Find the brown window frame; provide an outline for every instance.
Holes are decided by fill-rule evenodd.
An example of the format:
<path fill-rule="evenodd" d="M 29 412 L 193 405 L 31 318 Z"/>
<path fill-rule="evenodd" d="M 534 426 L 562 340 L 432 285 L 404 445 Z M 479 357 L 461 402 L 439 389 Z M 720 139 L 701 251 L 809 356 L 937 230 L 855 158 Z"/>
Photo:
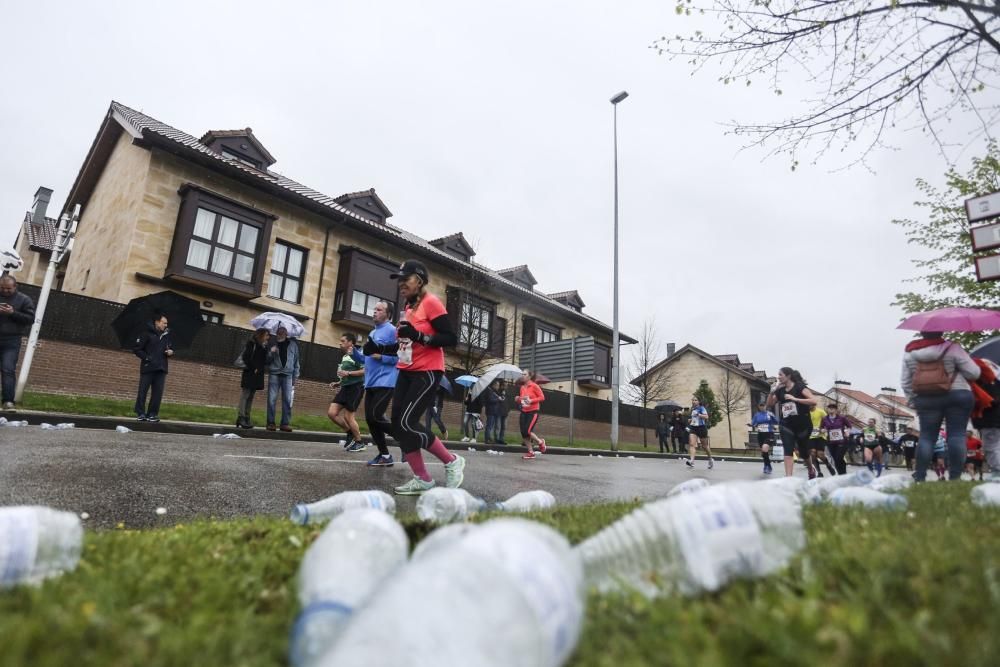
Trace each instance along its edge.
<path fill-rule="evenodd" d="M 291 243 L 280 238 L 276 238 L 273 244 L 276 253 L 277 246 L 281 245 L 290 250 L 296 250 L 302 253 L 302 258 L 299 275 L 296 276 L 287 272 L 290 253 L 286 252 L 284 266 L 282 271 L 274 270 L 273 261 L 274 254 L 272 254 L 272 263 L 269 267 L 267 296 L 272 299 L 283 301 L 289 303 L 301 304 L 302 300 L 305 274 L 309 256 L 309 252 L 307 248 Z M 292 278 L 298 282 L 298 291 L 296 300 L 292 300 L 284 298 L 285 285 L 288 278 Z M 276 274 L 282 278 L 282 296 L 275 296 L 270 293 L 273 278 Z"/>
<path fill-rule="evenodd" d="M 252 298 L 260 297 L 267 257 L 266 249 L 270 247 L 272 227 L 276 216 L 250 207 L 191 183 L 184 183 L 178 192 L 182 199 L 176 224 L 170 258 L 165 273 L 166 277 L 177 277 L 211 286 L 232 294 Z M 217 243 L 220 215 L 235 220 L 242 225 L 250 225 L 257 229 L 256 245 L 253 253 L 254 263 L 250 282 L 215 273 L 210 270 L 189 266 L 187 260 L 199 208 L 217 214 L 213 229 L 212 248 L 209 258 L 209 268 Z M 238 251 L 239 238 L 231 250 L 236 254 L 252 254 Z"/>
<path fill-rule="evenodd" d="M 493 325 L 496 318 L 496 304 L 487 300 L 473 296 L 467 293 L 463 293 L 460 307 L 461 311 L 458 315 L 458 341 L 461 346 L 467 346 L 473 349 L 483 351 L 492 349 L 493 335 Z M 466 308 L 476 308 L 487 315 L 487 323 L 475 325 L 466 321 Z M 467 327 L 480 332 L 476 342 L 473 342 L 471 332 L 466 338 L 464 330 Z M 480 345 L 483 335 L 485 335 L 485 345 Z"/>
<path fill-rule="evenodd" d="M 347 322 L 370 326 L 372 322 L 371 316 L 353 310 L 353 292 L 358 292 L 366 296 L 366 310 L 371 298 L 388 302 L 393 306 L 393 320 L 398 321 L 400 302 L 397 282 L 389 278 L 390 274 L 398 268 L 398 263 L 354 246 L 342 245 L 338 251 L 341 256 L 338 265 L 337 280 L 331 317 L 331 322 Z M 384 280 L 375 279 L 376 284 L 370 282 L 376 274 L 380 276 L 384 273 Z M 363 279 L 366 274 L 370 280 Z"/>

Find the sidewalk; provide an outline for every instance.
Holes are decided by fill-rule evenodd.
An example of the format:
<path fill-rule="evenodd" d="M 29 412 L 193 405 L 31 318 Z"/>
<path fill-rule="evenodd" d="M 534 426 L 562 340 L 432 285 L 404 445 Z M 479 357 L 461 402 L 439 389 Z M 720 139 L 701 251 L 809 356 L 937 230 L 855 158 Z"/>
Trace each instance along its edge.
<path fill-rule="evenodd" d="M 80 428 L 104 430 L 113 430 L 120 424 L 136 432 L 163 433 L 167 434 L 209 436 L 218 433 L 234 433 L 243 438 L 306 442 L 336 442 L 347 437 L 345 433 L 313 431 L 271 432 L 262 427 L 250 429 L 236 429 L 229 425 L 179 421 L 141 422 L 131 418 L 116 416 L 98 416 L 19 410 L 0 414 L 10 421 L 25 420 L 34 425 L 45 423 L 55 424 L 69 422 Z M 568 447 L 548 446 L 547 455 L 626 457 L 657 459 L 681 459 L 683 455 L 641 451 L 626 451 L 612 452 L 608 449 L 591 449 Z M 446 443 L 450 449 L 459 452 L 472 447 L 481 452 L 488 449 L 508 453 L 524 453 L 524 448 L 519 445 L 504 445 L 476 443 L 466 443 L 449 439 Z M 718 452 L 715 458 L 735 461 L 758 462 L 760 457 Z M 363 440 L 370 443 L 370 436 L 364 435 Z M 390 447 L 395 445 L 390 437 Z"/>

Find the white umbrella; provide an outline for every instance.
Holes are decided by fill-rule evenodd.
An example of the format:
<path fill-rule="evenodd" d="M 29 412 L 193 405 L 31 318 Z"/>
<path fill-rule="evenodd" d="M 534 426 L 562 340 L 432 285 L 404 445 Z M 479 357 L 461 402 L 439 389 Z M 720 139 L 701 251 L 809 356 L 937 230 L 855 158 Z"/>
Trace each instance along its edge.
<path fill-rule="evenodd" d="M 471 389 L 471 394 L 474 399 L 496 380 L 516 380 L 521 378 L 522 374 L 522 370 L 518 367 L 514 365 L 506 363 L 500 363 L 494 365 L 487 369 L 476 383 Z"/>
<path fill-rule="evenodd" d="M 278 327 L 284 327 L 287 331 L 290 338 L 298 338 L 304 335 L 305 331 L 301 323 L 292 316 L 284 313 L 276 312 L 265 312 L 255 317 L 250 321 L 250 325 L 255 329 L 265 328 L 269 330 L 271 334 L 276 334 Z"/>
<path fill-rule="evenodd" d="M 17 252 L 12 249 L 7 250 L 0 250 L 0 271 L 7 270 L 5 271 L 15 272 L 19 271 L 23 266 L 23 261 Z"/>

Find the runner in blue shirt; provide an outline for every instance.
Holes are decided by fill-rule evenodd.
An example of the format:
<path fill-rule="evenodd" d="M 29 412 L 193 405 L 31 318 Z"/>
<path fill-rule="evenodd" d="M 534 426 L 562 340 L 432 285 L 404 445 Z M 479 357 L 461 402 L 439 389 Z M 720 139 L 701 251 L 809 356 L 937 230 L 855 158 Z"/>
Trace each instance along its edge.
<path fill-rule="evenodd" d="M 750 426 L 752 430 L 756 432 L 764 464 L 763 474 L 772 474 L 772 468 L 770 456 L 770 449 L 773 443 L 775 430 L 778 424 L 776 417 L 771 413 L 766 410 L 766 404 L 762 401 L 758 406 L 757 412 L 753 416 Z"/>
<path fill-rule="evenodd" d="M 355 359 L 360 362 L 362 358 L 365 366 L 365 416 L 372 439 L 379 452 L 368 462 L 369 466 L 393 466 L 394 462 L 386 444 L 386 435 L 392 434 L 392 424 L 385 414 L 393 395 L 398 374 L 397 365 L 398 358 L 394 355 L 378 353 L 380 346 L 391 346 L 397 343 L 396 327 L 392 322 L 392 310 L 387 301 L 380 301 L 375 305 L 372 318 L 375 327 L 370 333 L 361 353 L 355 348 Z"/>

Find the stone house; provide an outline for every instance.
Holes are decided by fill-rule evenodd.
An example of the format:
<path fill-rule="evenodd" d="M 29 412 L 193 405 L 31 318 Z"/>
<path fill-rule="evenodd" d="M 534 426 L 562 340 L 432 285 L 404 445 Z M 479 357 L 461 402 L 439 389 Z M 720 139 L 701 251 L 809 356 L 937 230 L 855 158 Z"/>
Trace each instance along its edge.
<path fill-rule="evenodd" d="M 428 288 L 446 302 L 464 347 L 448 357 L 452 367 L 468 367 L 471 357 L 481 366 L 497 360 L 514 361 L 521 346 L 565 337 L 592 336 L 601 359 L 592 377 L 580 380 L 579 393 L 597 398 L 609 397 L 611 327 L 583 312 L 584 302 L 574 290 L 544 294 L 526 265 L 495 271 L 474 261 L 475 251 L 460 231 L 427 241 L 388 220 L 394 215 L 373 188 L 330 197 L 274 171 L 275 158 L 250 128 L 207 132 L 198 139 L 119 103 L 112 101 L 62 208 L 83 207 L 74 247 L 61 282 L 63 290 L 118 303 L 168 288 L 200 301 L 207 321 L 248 328 L 251 317 L 265 310 L 285 311 L 305 326 L 304 340 L 334 347 L 343 331 L 365 334 L 371 329 L 371 313 L 378 299 L 398 303 L 397 285 L 388 276 L 405 258 L 417 258 L 427 265 L 431 278 Z M 52 223 L 38 197 L 19 238 L 24 260 L 32 266 L 20 279 L 40 284 L 47 252 L 44 232 Z"/>
<path fill-rule="evenodd" d="M 55 242 L 57 230 L 57 220 L 47 216 L 47 212 L 53 190 L 41 186 L 35 193 L 32 207 L 26 214 L 16 238 L 14 248 L 24 262 L 22 269 L 14 277 L 21 283 L 41 285 Z M 57 273 L 54 287 L 59 288 L 65 272 L 60 269 Z"/>
<path fill-rule="evenodd" d="M 766 398 L 770 388 L 770 382 L 765 372 L 754 368 L 752 363 L 740 362 L 738 355 L 712 355 L 690 344 L 677 349 L 672 343 L 668 348 L 668 356 L 645 372 L 630 380 L 633 385 L 640 385 L 646 375 L 656 375 L 664 387 L 665 398 L 676 402 L 683 406 L 689 406 L 691 398 L 703 379 L 707 381 L 721 407 L 724 395 L 728 392 L 732 409 L 728 421 L 724 413 L 721 421 L 709 431 L 712 447 L 728 449 L 731 435 L 732 447 L 739 449 L 745 447 L 749 441 L 748 426 L 757 402 Z"/>

